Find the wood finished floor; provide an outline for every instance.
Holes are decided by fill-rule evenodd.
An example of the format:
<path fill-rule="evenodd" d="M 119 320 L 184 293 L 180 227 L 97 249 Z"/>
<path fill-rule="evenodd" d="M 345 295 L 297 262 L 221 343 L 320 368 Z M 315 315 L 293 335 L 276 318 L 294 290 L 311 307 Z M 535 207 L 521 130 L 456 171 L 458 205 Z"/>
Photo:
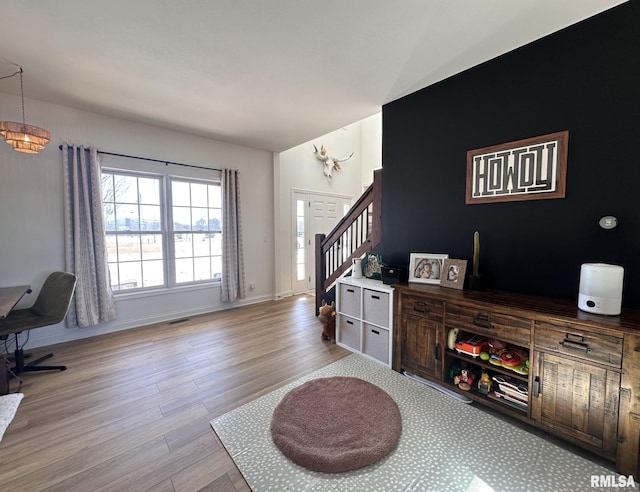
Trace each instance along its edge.
<path fill-rule="evenodd" d="M 54 357 L 45 363 L 68 365 L 65 372 L 23 373 L 23 400 L 0 445 L 0 489 L 18 491 L 155 491 L 245 491 L 249 488 L 210 426 L 210 420 L 349 354 L 346 350 L 320 339 L 321 325 L 315 316 L 313 297 L 299 296 L 195 317 L 177 324 L 163 323 L 29 351 L 36 357 L 52 350 Z"/>

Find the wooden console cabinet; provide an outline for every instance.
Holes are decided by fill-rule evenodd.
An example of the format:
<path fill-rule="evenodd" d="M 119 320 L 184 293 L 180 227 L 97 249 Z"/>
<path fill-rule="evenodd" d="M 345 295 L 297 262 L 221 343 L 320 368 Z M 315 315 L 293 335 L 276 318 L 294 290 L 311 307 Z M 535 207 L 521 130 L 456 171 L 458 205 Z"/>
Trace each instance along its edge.
<path fill-rule="evenodd" d="M 424 284 L 395 284 L 393 369 L 421 376 L 485 405 L 554 434 L 614 462 L 619 473 L 640 479 L 640 311 L 623 310 L 621 316 L 603 316 L 580 311 L 573 302 L 495 291 L 462 291 Z M 504 343 L 507 351 L 523 363 L 514 366 L 501 363 L 497 357 L 490 358 L 459 349 L 452 341 L 498 341 Z M 475 377 L 470 389 L 464 390 L 458 385 L 461 369 Z M 481 373 L 488 375 L 493 384 L 492 391 L 481 391 L 477 385 Z M 510 383 L 517 393 L 512 397 L 498 388 L 498 381 Z M 483 352 L 497 352 L 492 346 Z"/>

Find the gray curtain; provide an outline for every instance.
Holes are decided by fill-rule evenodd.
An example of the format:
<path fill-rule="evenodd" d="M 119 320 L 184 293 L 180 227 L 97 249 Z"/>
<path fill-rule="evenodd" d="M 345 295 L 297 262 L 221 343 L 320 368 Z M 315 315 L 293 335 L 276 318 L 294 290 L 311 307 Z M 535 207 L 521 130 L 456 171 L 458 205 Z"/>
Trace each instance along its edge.
<path fill-rule="evenodd" d="M 242 228 L 239 183 L 239 171 L 235 170 L 223 169 L 222 174 L 222 191 L 223 237 L 222 270 L 221 301 L 229 302 L 245 298 L 245 281 Z"/>
<path fill-rule="evenodd" d="M 64 173 L 65 245 L 65 256 L 66 270 L 76 274 L 78 278 L 75 294 L 67 316 L 67 327 L 87 327 L 116 319 L 116 308 L 110 284 L 103 217 L 101 190 L 101 172 L 97 149 L 80 147 L 63 144 L 62 149 Z"/>

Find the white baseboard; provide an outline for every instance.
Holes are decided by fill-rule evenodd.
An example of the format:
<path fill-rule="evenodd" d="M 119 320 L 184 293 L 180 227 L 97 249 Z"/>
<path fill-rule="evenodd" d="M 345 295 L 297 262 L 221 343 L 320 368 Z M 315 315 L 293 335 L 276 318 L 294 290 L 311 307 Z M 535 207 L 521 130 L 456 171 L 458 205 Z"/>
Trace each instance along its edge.
<path fill-rule="evenodd" d="M 153 316 L 144 316 L 115 321 L 85 328 L 66 328 L 64 322 L 54 327 L 31 330 L 26 348 L 37 348 L 82 339 L 144 326 L 152 324 L 165 322 L 239 307 L 274 300 L 273 296 L 260 296 L 247 299 L 239 300 L 229 304 L 222 304 L 214 307 L 210 306 L 203 306 L 181 311 L 174 311 L 157 314 Z"/>

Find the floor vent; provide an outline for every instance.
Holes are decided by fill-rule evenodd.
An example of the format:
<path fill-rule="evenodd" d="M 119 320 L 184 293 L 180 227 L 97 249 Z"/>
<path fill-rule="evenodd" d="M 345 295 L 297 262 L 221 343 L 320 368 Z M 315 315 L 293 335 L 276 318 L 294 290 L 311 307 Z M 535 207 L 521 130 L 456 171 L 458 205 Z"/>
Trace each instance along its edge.
<path fill-rule="evenodd" d="M 182 323 L 190 320 L 188 319 L 190 318 L 181 318 L 183 319 L 179 319 L 171 321 L 167 324 L 175 324 Z"/>

